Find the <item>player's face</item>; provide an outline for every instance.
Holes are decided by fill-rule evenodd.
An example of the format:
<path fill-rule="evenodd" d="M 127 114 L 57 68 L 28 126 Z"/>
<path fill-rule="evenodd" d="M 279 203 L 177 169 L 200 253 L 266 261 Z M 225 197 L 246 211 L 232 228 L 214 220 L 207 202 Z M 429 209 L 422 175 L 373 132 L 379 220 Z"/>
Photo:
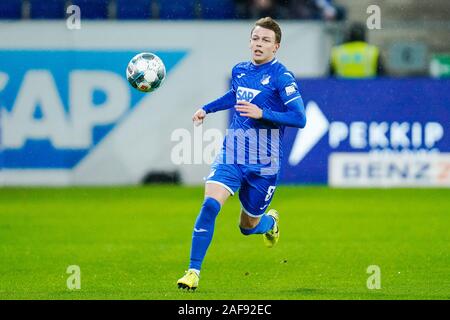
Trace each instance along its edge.
<path fill-rule="evenodd" d="M 275 54 L 278 49 L 280 45 L 275 40 L 275 31 L 258 26 L 256 26 L 253 31 L 251 35 L 250 44 L 252 59 L 255 64 L 260 64 L 268 62 L 274 58 Z"/>

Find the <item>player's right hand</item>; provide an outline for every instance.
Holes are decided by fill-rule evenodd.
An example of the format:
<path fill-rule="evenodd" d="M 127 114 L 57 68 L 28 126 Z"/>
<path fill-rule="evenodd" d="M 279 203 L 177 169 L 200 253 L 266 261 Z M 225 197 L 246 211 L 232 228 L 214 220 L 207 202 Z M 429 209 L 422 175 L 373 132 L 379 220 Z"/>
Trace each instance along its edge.
<path fill-rule="evenodd" d="M 204 118 L 206 117 L 206 112 L 201 108 L 194 113 L 192 120 L 196 126 L 198 126 L 203 123 Z"/>

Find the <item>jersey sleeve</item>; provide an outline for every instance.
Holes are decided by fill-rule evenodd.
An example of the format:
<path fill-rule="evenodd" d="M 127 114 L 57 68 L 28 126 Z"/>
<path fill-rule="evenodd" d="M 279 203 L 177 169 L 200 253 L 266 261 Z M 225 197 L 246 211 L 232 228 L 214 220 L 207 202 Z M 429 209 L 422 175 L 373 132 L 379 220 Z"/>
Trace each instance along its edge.
<path fill-rule="evenodd" d="M 232 108 L 236 103 L 235 93 L 234 93 L 231 89 L 227 92 L 221 97 L 203 106 L 202 108 L 207 114 L 223 110 L 226 110 Z"/>
<path fill-rule="evenodd" d="M 276 124 L 302 128 L 306 126 L 306 117 L 304 105 L 295 79 L 290 72 L 284 72 L 279 78 L 277 85 L 277 90 L 282 101 L 286 107 L 286 111 L 279 112 L 268 109 L 263 109 L 263 119 L 270 121 Z"/>
<path fill-rule="evenodd" d="M 294 77 L 291 72 L 285 72 L 279 76 L 277 84 L 277 89 L 281 99 L 286 106 L 289 102 L 299 99 L 301 99 L 301 95 L 296 81 Z"/>
<path fill-rule="evenodd" d="M 236 72 L 235 73 L 236 66 L 232 68 L 231 77 L 231 86 L 230 90 L 226 92 L 223 96 L 203 106 L 202 108 L 207 114 L 223 110 L 226 110 L 232 108 L 236 103 L 236 90 L 237 86 L 235 82 Z"/>
<path fill-rule="evenodd" d="M 238 85 L 237 84 L 237 72 L 236 70 L 238 65 L 236 65 L 232 68 L 231 77 L 231 86 L 230 90 L 234 92 L 238 91 L 237 90 Z"/>

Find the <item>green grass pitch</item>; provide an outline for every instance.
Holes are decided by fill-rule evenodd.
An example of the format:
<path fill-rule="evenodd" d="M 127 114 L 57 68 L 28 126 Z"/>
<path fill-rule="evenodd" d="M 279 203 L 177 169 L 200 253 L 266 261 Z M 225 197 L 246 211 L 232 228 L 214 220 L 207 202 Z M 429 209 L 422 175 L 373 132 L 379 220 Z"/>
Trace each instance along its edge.
<path fill-rule="evenodd" d="M 450 299 L 450 189 L 335 189 L 323 187 L 279 186 L 271 206 L 279 210 L 281 235 L 279 244 L 271 249 L 264 247 L 261 235 L 244 236 L 239 233 L 238 222 L 240 205 L 237 197 L 230 198 L 218 217 L 213 241 L 204 262 L 199 288 L 194 292 L 180 291 L 175 284 L 187 268 L 192 230 L 203 196 L 203 187 L 150 186 L 146 187 L 103 188 L 0 188 L 0 299 L 288 299 Z M 81 272 L 81 290 L 67 289 L 67 268 L 71 265 L 79 265 Z M 376 264 L 381 270 L 381 289 L 369 290 L 367 267 Z"/>

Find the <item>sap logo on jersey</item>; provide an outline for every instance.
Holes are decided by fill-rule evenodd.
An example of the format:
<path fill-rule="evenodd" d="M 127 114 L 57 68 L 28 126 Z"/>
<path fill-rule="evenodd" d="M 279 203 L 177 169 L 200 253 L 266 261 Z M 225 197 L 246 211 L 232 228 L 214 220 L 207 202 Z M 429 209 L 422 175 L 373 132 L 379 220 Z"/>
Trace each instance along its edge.
<path fill-rule="evenodd" d="M 244 87 L 239 86 L 236 92 L 236 100 L 239 101 L 246 100 L 244 101 L 251 102 L 261 91 Z"/>
<path fill-rule="evenodd" d="M 133 90 L 128 84 L 124 74 L 128 60 L 137 52 L 117 51 L 46 51 L 34 50 L 24 51 L 6 50 L 0 52 L 0 61 L 9 61 L 0 70 L 0 93 L 2 125 L 2 144 L 4 156 L 3 168 L 26 168 L 71 169 L 85 156 L 128 115 L 128 111 L 136 106 L 145 95 Z M 184 57 L 185 52 L 157 52 L 165 62 L 168 70 Z"/>

